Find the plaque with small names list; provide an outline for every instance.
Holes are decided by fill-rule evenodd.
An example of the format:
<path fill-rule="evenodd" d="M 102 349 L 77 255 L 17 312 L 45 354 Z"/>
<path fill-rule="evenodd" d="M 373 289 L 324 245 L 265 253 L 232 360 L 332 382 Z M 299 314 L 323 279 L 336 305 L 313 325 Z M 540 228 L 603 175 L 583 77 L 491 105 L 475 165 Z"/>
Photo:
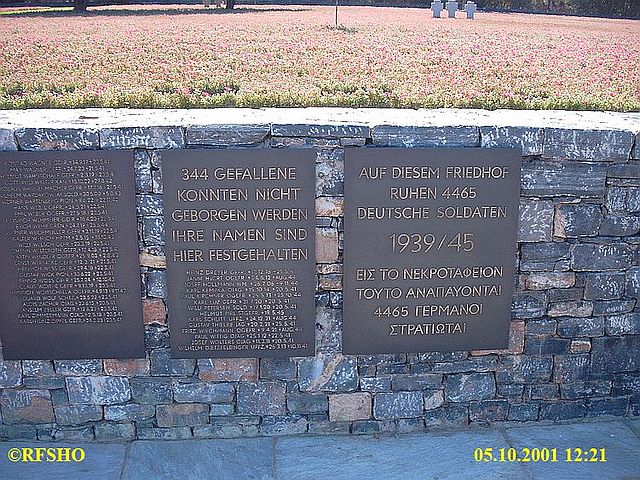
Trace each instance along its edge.
<path fill-rule="evenodd" d="M 0 255 L 3 275 L 0 284 L 0 334 L 4 359 L 44 359 L 141 358 L 145 355 L 136 223 L 133 151 L 47 151 L 43 152 L 0 152 L 0 219 L 4 226 Z"/>
<path fill-rule="evenodd" d="M 172 150 L 163 153 L 163 164 L 169 325 L 173 358 L 246 357 L 282 357 L 314 355 L 316 269 L 315 259 L 315 151 L 309 150 L 262 149 L 240 150 Z"/>

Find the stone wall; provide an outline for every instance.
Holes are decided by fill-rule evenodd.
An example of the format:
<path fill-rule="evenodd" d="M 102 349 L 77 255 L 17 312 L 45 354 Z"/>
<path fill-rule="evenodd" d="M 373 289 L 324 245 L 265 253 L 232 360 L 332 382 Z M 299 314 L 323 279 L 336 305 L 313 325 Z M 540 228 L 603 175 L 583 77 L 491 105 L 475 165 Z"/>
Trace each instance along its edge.
<path fill-rule="evenodd" d="M 140 258 L 147 357 L 139 360 L 33 361 L 0 361 L 0 437 L 48 440 L 176 439 L 291 434 L 395 432 L 420 431 L 438 426 L 464 427 L 468 423 L 550 421 L 605 415 L 640 415 L 640 176 L 640 114 L 442 110 L 226 109 L 203 111 L 88 110 L 68 111 L 0 111 L 0 150 L 135 149 Z M 341 355 L 344 148 L 392 147 L 449 146 L 478 147 L 517 146 L 523 149 L 517 288 L 513 300 L 510 342 L 508 350 L 363 356 Z M 317 242 L 316 357 L 282 359 L 171 359 L 168 347 L 163 220 L 162 150 L 178 148 L 316 148 Z"/>

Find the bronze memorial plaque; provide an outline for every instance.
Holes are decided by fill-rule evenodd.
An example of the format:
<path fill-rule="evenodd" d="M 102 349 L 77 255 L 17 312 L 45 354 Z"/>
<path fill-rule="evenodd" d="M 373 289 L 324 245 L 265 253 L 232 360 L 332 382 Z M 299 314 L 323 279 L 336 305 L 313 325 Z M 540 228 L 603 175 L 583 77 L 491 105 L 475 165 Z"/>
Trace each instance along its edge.
<path fill-rule="evenodd" d="M 201 150 L 169 151 L 163 152 L 168 301 L 172 354 L 176 358 L 301 356 L 314 354 L 315 306 L 315 154 L 314 150 L 249 149 L 245 150 Z"/>
<path fill-rule="evenodd" d="M 345 253 L 343 342 L 345 354 L 400 353 L 505 348 L 508 343 L 515 261 L 520 183 L 520 151 L 513 149 L 359 149 L 347 150 L 345 165 Z"/>
<path fill-rule="evenodd" d="M 0 334 L 4 359 L 46 359 L 139 358 L 145 356 L 136 224 L 133 153 L 92 151 L 56 152 L 0 152 L 0 216 L 5 232 L 0 247 L 0 261 L 3 273 L 0 289 Z"/>

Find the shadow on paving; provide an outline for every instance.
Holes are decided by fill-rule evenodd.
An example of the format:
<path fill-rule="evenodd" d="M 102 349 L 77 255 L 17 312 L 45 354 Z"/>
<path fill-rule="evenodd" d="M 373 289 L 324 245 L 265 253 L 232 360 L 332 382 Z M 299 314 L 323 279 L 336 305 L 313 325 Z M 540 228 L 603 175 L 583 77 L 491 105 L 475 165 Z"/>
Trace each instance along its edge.
<path fill-rule="evenodd" d="M 477 427 L 461 431 L 434 430 L 425 433 L 387 436 L 309 436 L 208 440 L 152 441 L 135 441 L 129 444 L 54 444 L 42 442 L 0 442 L 0 478 L 14 480 L 71 480 L 93 478 L 109 480 L 198 479 L 322 480 L 333 479 L 365 480 L 462 479 L 535 479 L 546 480 L 550 478 L 611 479 L 640 479 L 640 419 L 620 419 L 613 421 L 595 421 L 576 423 L 544 425 L 527 424 L 519 426 Z M 11 462 L 7 459 L 12 448 L 35 447 L 83 447 L 87 458 L 81 463 Z M 522 448 L 557 448 L 557 462 L 502 462 L 498 459 L 478 462 L 474 460 L 474 449 L 489 447 L 497 454 L 500 448 L 515 448 L 522 459 Z M 566 449 L 606 449 L 606 462 L 566 462 Z"/>

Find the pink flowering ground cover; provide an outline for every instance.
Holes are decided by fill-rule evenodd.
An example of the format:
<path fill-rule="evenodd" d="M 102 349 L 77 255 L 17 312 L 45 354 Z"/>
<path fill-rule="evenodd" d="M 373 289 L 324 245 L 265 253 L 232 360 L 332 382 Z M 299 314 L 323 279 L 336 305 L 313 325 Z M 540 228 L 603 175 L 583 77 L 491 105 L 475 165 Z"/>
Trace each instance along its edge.
<path fill-rule="evenodd" d="M 231 13 L 200 7 L 120 7 L 92 8 L 86 16 L 62 12 L 9 13 L 0 11 L 0 108 L 104 107 L 335 106 L 370 107 L 458 107 L 640 111 L 640 21 L 535 15 L 478 13 L 476 20 L 432 19 L 430 9 L 340 7 L 341 30 L 333 28 L 333 7 L 239 7 Z"/>

